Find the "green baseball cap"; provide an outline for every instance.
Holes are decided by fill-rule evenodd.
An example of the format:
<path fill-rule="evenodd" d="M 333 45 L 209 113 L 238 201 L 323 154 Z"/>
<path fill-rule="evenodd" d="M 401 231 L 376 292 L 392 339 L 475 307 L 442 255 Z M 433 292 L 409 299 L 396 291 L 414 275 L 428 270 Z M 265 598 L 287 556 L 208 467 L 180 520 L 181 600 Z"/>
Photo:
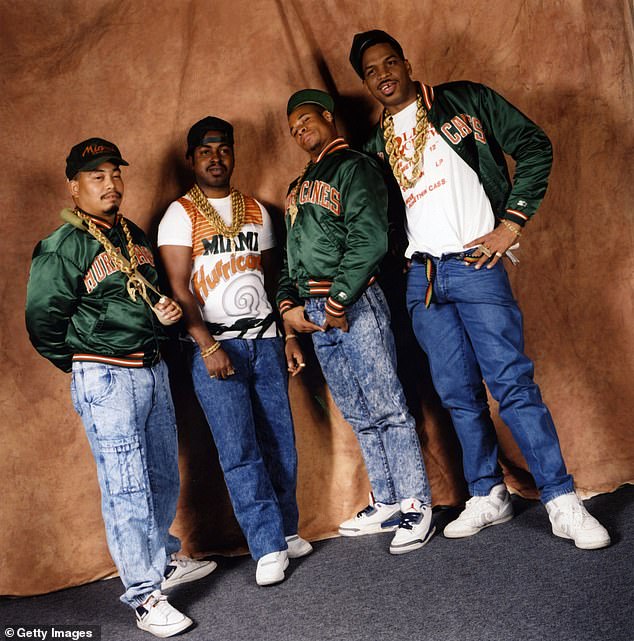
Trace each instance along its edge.
<path fill-rule="evenodd" d="M 323 91 L 315 89 L 304 89 L 294 93 L 288 100 L 287 109 L 287 116 L 289 115 L 298 107 L 305 104 L 315 104 L 322 107 L 325 110 L 334 113 L 334 100 L 331 95 Z"/>

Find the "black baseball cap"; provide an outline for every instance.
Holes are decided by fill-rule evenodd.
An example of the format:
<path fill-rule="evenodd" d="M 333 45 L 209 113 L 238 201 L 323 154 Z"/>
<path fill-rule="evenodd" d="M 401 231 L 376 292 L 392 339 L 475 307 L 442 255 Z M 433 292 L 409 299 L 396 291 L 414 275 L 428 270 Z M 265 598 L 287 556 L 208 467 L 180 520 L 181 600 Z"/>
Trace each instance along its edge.
<path fill-rule="evenodd" d="M 221 138 L 215 142 L 224 142 L 229 145 L 233 146 L 234 142 L 233 131 L 233 126 L 228 122 L 217 117 L 211 116 L 207 116 L 194 124 L 190 129 L 187 136 L 187 148 L 186 157 L 192 156 L 195 148 L 202 144 L 206 133 L 211 130 L 221 132 Z"/>
<path fill-rule="evenodd" d="M 358 33 L 354 36 L 349 57 L 350 62 L 359 77 L 364 78 L 362 62 L 363 54 L 366 49 L 377 44 L 384 43 L 390 44 L 401 58 L 404 59 L 403 49 L 397 40 L 382 30 L 372 30 Z"/>
<path fill-rule="evenodd" d="M 71 180 L 80 172 L 93 170 L 103 163 L 108 161 L 118 166 L 122 165 L 126 166 L 130 165 L 122 157 L 118 147 L 113 143 L 101 138 L 94 137 L 83 141 L 73 146 L 66 159 L 66 168 L 65 172 L 68 179 Z"/>

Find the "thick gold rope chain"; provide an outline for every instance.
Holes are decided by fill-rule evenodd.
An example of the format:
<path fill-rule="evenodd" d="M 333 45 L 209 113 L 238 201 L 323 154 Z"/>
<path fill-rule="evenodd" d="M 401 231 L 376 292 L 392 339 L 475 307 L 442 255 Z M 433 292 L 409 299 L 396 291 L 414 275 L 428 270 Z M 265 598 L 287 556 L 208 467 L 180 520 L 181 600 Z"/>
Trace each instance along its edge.
<path fill-rule="evenodd" d="M 427 113 L 423 104 L 422 96 L 418 93 L 416 103 L 416 122 L 413 141 L 414 147 L 414 155 L 410 158 L 399 154 L 394 141 L 395 138 L 393 116 L 385 111 L 383 120 L 385 147 L 393 173 L 400 187 L 404 190 L 413 188 L 423 174 L 423 154 L 427 138 L 428 121 Z M 400 165 L 401 160 L 410 161 L 412 169 L 410 179 L 406 177 Z"/>
<path fill-rule="evenodd" d="M 226 238 L 233 238 L 237 236 L 244 226 L 246 205 L 243 195 L 237 190 L 232 188 L 230 192 L 232 216 L 232 224 L 228 227 L 218 212 L 209 202 L 207 198 L 198 185 L 196 183 L 186 194 L 209 223 L 213 229 Z"/>

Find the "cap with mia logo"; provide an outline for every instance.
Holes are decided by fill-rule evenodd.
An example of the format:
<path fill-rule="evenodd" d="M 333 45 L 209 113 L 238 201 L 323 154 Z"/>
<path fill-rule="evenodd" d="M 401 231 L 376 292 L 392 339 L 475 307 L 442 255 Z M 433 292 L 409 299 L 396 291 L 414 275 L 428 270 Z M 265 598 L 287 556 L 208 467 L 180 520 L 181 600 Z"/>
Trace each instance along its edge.
<path fill-rule="evenodd" d="M 93 170 L 103 163 L 108 161 L 118 166 L 122 165 L 126 166 L 130 164 L 123 159 L 119 150 L 115 144 L 100 138 L 90 138 L 72 147 L 69 154 L 66 159 L 66 176 L 71 181 L 79 172 Z"/>

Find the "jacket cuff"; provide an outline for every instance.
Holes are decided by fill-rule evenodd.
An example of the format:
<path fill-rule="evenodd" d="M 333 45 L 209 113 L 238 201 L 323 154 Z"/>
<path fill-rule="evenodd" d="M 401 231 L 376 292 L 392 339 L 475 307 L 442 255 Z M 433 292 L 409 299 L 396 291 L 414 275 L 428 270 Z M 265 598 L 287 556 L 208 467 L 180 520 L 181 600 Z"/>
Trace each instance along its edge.
<path fill-rule="evenodd" d="M 280 301 L 278 305 L 280 316 L 282 316 L 291 309 L 300 305 L 292 299 L 285 299 Z"/>
<path fill-rule="evenodd" d="M 325 311 L 330 315 L 334 317 L 343 317 L 345 314 L 345 307 L 336 301 L 332 297 L 328 297 L 325 304 Z"/>
<path fill-rule="evenodd" d="M 527 214 L 518 210 L 510 209 L 507 208 L 502 218 L 518 224 L 522 227 L 524 227 L 529 218 Z"/>

